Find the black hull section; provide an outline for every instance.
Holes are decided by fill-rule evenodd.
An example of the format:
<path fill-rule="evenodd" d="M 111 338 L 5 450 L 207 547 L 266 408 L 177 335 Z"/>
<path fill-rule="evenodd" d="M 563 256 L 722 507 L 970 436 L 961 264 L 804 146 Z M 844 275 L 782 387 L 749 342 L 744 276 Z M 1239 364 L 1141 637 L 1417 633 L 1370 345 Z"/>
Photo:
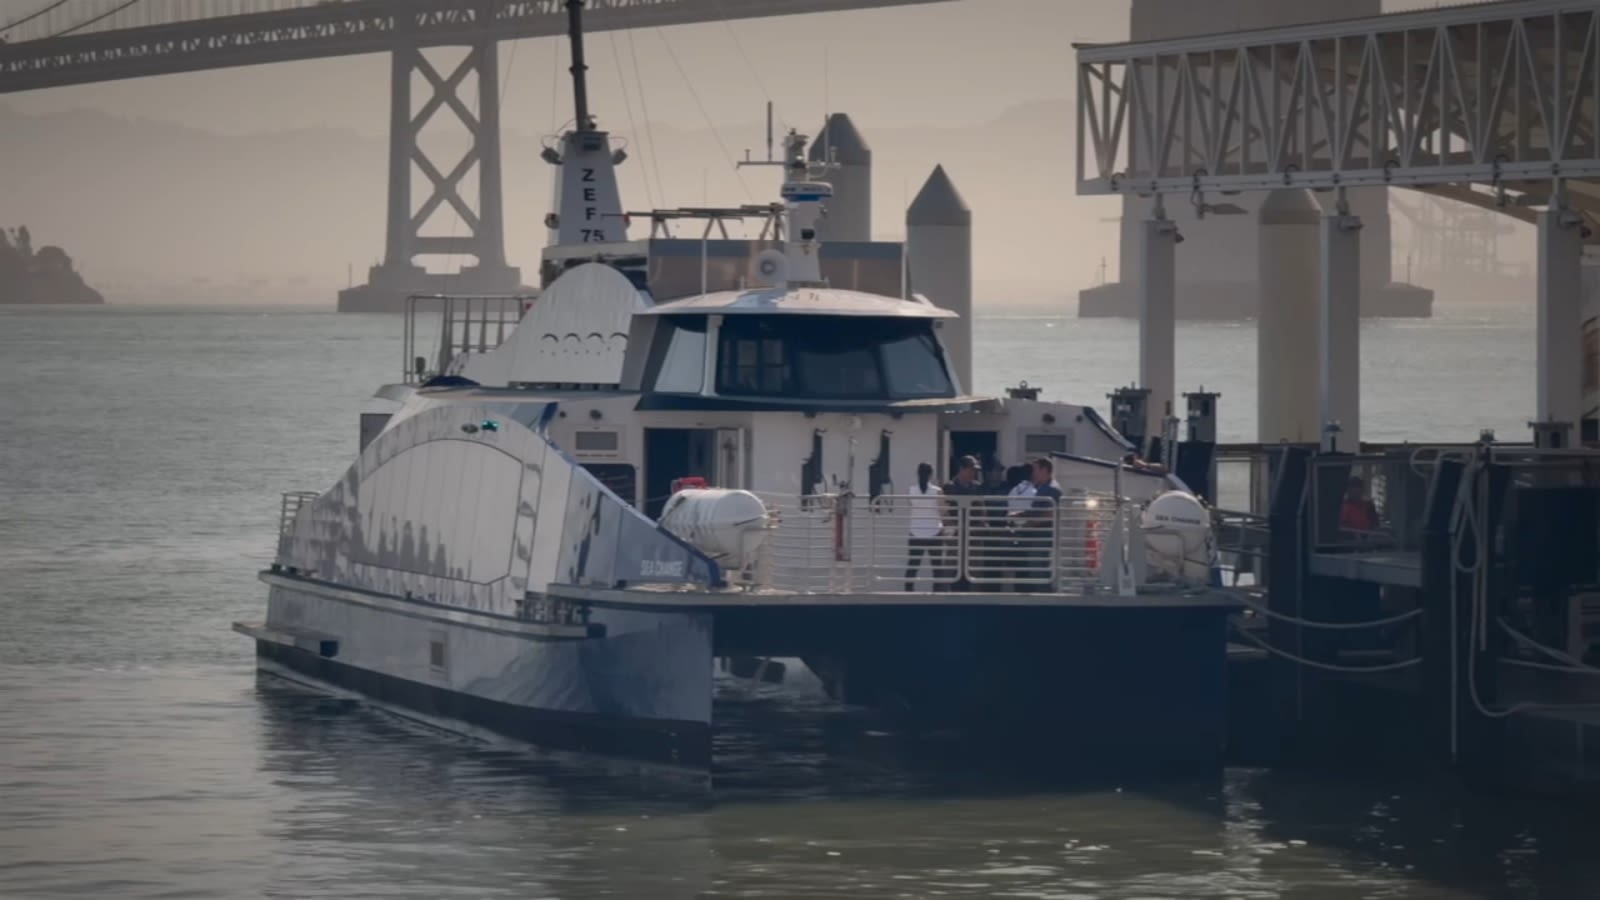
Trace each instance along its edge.
<path fill-rule="evenodd" d="M 294 647 L 257 640 L 257 657 L 314 681 L 358 694 L 403 713 L 408 711 L 431 724 L 463 724 L 543 748 L 685 766 L 708 767 L 711 759 L 711 729 L 701 722 L 650 720 L 538 709 L 475 696 L 355 667 Z"/>
<path fill-rule="evenodd" d="M 853 647 L 804 657 L 836 700 L 877 708 L 904 727 L 922 730 L 952 729 L 973 743 L 992 747 L 997 756 L 1044 760 L 1099 770 L 1184 771 L 1220 767 L 1226 749 L 1228 722 L 1225 609 L 1103 608 L 1012 610 L 1003 618 L 982 610 L 925 611 L 913 618 L 863 623 Z"/>

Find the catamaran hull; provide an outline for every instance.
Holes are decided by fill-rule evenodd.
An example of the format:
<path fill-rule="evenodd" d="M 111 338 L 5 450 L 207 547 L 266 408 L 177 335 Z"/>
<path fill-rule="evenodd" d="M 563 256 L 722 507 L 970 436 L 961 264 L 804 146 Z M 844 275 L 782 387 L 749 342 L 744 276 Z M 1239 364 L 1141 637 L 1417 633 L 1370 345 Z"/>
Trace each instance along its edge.
<path fill-rule="evenodd" d="M 595 609 L 584 624 L 546 627 L 510 619 L 271 574 L 267 623 L 237 627 L 256 641 L 258 669 L 276 676 L 369 699 L 379 707 L 444 728 L 479 737 L 498 737 L 548 748 L 699 767 L 709 764 L 713 665 L 710 616 L 696 613 Z"/>

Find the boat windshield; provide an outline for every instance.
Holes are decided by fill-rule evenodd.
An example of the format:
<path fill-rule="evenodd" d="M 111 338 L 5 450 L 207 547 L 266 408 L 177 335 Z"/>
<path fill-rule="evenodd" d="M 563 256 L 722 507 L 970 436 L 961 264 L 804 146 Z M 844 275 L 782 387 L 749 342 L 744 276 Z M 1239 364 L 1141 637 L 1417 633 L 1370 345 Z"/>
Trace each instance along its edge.
<path fill-rule="evenodd" d="M 722 321 L 718 343 L 717 393 L 729 396 L 777 396 L 802 399 L 856 400 L 894 400 L 954 396 L 954 390 L 929 320 L 916 320 L 780 315 L 729 316 Z"/>

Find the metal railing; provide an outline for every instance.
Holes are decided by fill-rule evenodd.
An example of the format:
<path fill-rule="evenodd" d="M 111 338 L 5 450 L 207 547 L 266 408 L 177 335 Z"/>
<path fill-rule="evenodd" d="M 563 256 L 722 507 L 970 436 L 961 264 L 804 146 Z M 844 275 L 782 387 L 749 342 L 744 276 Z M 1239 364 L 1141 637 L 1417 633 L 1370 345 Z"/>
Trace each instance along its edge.
<path fill-rule="evenodd" d="M 1217 547 L 1225 578 L 1230 578 L 1233 586 L 1249 585 L 1258 588 L 1267 587 L 1270 529 L 1267 516 L 1229 510 L 1213 510 L 1213 518 Z"/>
<path fill-rule="evenodd" d="M 757 582 L 764 587 L 807 593 L 860 593 L 935 590 L 983 591 L 1088 592 L 1097 589 L 1117 506 L 1111 497 L 1080 495 L 1053 501 L 1000 497 L 916 497 L 899 495 L 870 498 L 846 494 L 761 496 L 769 511 L 770 532 Z"/>
<path fill-rule="evenodd" d="M 293 491 L 282 493 L 281 498 L 278 541 L 276 559 L 281 563 L 294 555 L 290 553 L 295 520 L 301 511 L 319 496 L 319 491 Z"/>
<path fill-rule="evenodd" d="M 302 507 L 316 499 L 320 494 L 315 491 L 294 491 L 282 493 L 280 512 L 279 533 L 280 537 L 288 535 L 292 528 L 295 519 Z"/>
<path fill-rule="evenodd" d="M 505 341 L 535 300 L 535 295 L 412 295 L 406 299 L 403 345 L 404 384 L 420 384 L 437 375 L 455 372 L 469 355 L 487 353 Z M 423 336 L 419 327 L 418 315 L 438 312 L 439 332 Z"/>

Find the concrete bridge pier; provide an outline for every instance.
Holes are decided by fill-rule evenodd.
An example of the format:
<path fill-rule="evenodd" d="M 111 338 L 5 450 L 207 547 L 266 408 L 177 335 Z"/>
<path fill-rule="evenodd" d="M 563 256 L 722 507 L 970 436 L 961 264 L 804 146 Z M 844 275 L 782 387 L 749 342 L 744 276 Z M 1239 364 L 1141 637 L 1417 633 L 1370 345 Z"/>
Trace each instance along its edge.
<path fill-rule="evenodd" d="M 1322 431 L 1318 358 L 1320 354 L 1319 247 L 1322 210 L 1312 192 L 1306 189 L 1282 189 L 1269 192 L 1259 208 L 1258 280 L 1260 296 L 1258 326 L 1258 440 L 1263 443 L 1320 443 Z"/>
<path fill-rule="evenodd" d="M 498 53 L 494 39 L 472 43 L 447 75 L 416 47 L 403 47 L 392 52 L 388 199 L 384 261 L 370 269 L 368 283 L 339 291 L 338 308 L 344 312 L 404 312 L 406 296 L 417 293 L 500 294 L 524 291 L 518 269 L 506 265 L 503 216 Z M 418 140 L 436 114 L 448 109 L 453 124 L 465 130 L 472 141 L 464 155 L 446 170 L 424 152 Z M 475 264 L 461 265 L 456 272 L 430 272 L 416 260 L 426 257 L 471 257 Z M 417 206 L 412 195 L 413 165 L 430 184 L 424 200 Z M 468 203 L 462 192 L 463 180 L 476 169 L 476 204 Z M 415 106 L 412 87 L 418 75 L 430 89 L 422 106 Z M 463 85 L 471 77 L 478 96 L 463 98 Z"/>
<path fill-rule="evenodd" d="M 1321 283 L 1318 343 L 1321 442 L 1324 452 L 1360 453 L 1360 311 L 1364 293 L 1362 264 L 1363 222 L 1358 216 L 1351 215 L 1342 191 L 1337 204 L 1321 220 Z"/>
<path fill-rule="evenodd" d="M 1139 386 L 1148 390 L 1143 435 L 1160 438 L 1163 419 L 1173 413 L 1176 391 L 1175 361 L 1176 285 L 1176 245 L 1183 240 L 1176 223 L 1167 217 L 1164 205 L 1158 196 L 1150 217 L 1139 224 L 1137 251 L 1138 255 L 1139 365 Z M 1164 446 L 1159 453 L 1166 454 Z"/>
<path fill-rule="evenodd" d="M 1531 423 L 1536 445 L 1553 449 L 1570 447 L 1582 413 L 1584 297 L 1582 279 L 1582 250 L 1586 228 L 1581 214 L 1567 208 L 1559 199 L 1536 214 L 1537 234 L 1537 420 Z"/>

